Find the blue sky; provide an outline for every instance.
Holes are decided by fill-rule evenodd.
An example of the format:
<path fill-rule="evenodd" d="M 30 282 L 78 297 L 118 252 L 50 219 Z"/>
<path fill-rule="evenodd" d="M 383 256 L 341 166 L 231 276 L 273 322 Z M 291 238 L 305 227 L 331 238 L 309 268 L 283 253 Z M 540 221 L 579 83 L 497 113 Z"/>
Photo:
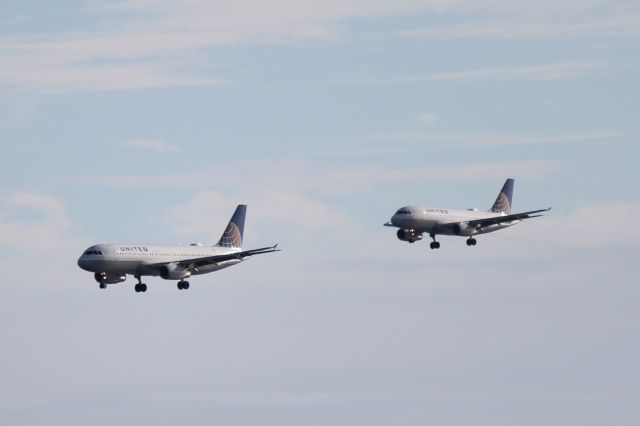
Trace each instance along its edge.
<path fill-rule="evenodd" d="M 640 9 L 636 2 L 615 0 L 518 2 L 450 0 L 201 2 L 197 1 L 128 0 L 112 1 L 13 2 L 0 10 L 0 271 L 6 280 L 1 290 L 0 336 L 6 349 L 1 356 L 0 420 L 7 424 L 251 424 L 306 425 L 531 424 L 632 425 L 639 416 L 640 378 L 635 364 L 640 354 L 635 269 L 639 232 L 633 224 L 640 205 L 637 189 Z M 239 267 L 193 279 L 190 291 L 177 293 L 173 283 L 149 278 L 150 291 L 140 297 L 129 282 L 104 291 L 74 263 L 84 248 L 94 242 L 205 243 L 217 240 L 237 202 L 249 204 L 245 242 L 248 248 L 279 242 L 284 252 L 254 259 Z M 514 210 L 554 206 L 549 216 L 479 238 L 478 246 L 468 249 L 462 239 L 442 238 L 442 249 L 432 253 L 426 244 L 405 245 L 382 225 L 399 206 L 417 204 L 454 208 L 489 208 L 505 178 L 515 177 Z"/>

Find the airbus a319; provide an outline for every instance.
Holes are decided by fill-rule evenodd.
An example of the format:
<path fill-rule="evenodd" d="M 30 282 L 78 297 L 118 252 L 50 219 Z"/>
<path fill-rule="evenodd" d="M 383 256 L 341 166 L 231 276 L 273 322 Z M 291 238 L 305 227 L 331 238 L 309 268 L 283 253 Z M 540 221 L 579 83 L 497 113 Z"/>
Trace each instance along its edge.
<path fill-rule="evenodd" d="M 104 290 L 108 284 L 116 284 L 125 281 L 127 275 L 133 275 L 138 281 L 134 288 L 136 292 L 146 292 L 148 286 L 140 280 L 144 276 L 159 276 L 166 280 L 178 280 L 177 287 L 180 291 L 189 289 L 190 284 L 186 279 L 192 276 L 216 271 L 242 262 L 251 256 L 279 251 L 277 245 L 243 251 L 242 244 L 247 205 L 238 205 L 222 236 L 216 245 L 210 246 L 195 244 L 188 246 L 163 246 L 128 244 L 100 244 L 89 247 L 78 260 L 79 267 L 87 271 L 94 272 L 94 278 Z"/>
<path fill-rule="evenodd" d="M 428 234 L 432 240 L 430 244 L 431 249 L 440 249 L 440 242 L 436 240 L 436 235 L 450 235 L 467 237 L 466 244 L 474 247 L 478 241 L 473 237 L 477 235 L 497 231 L 518 223 L 525 219 L 542 216 L 540 214 L 552 208 L 541 209 L 512 214 L 511 210 L 514 179 L 508 178 L 504 184 L 491 209 L 486 212 L 481 212 L 476 209 L 464 210 L 457 210 L 416 206 L 408 206 L 400 208 L 384 226 L 398 227 L 397 238 L 405 242 L 413 243 L 423 239 L 423 234 Z"/>

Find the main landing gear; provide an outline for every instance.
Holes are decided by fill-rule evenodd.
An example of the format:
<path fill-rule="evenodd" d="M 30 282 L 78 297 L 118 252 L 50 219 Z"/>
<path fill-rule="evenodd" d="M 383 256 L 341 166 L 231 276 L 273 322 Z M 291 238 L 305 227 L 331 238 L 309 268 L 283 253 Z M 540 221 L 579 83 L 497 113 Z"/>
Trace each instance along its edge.
<path fill-rule="evenodd" d="M 430 244 L 430 248 L 433 249 L 439 249 L 440 247 L 440 242 L 436 241 L 435 238 L 435 234 L 430 234 L 430 236 L 433 240 Z"/>
<path fill-rule="evenodd" d="M 99 282 L 99 288 L 102 289 L 106 289 L 107 286 L 106 283 L 101 282 L 100 284 Z"/>
<path fill-rule="evenodd" d="M 134 277 L 138 280 L 138 283 L 134 286 L 134 290 L 137 292 L 146 292 L 147 288 L 147 285 L 141 282 L 141 278 L 138 274 Z"/>
<path fill-rule="evenodd" d="M 182 280 L 177 283 L 177 288 L 180 290 L 185 290 L 189 289 L 189 282 L 187 281 Z"/>
<path fill-rule="evenodd" d="M 471 237 L 469 237 L 466 241 L 467 246 L 475 246 L 477 242 L 477 240 Z"/>

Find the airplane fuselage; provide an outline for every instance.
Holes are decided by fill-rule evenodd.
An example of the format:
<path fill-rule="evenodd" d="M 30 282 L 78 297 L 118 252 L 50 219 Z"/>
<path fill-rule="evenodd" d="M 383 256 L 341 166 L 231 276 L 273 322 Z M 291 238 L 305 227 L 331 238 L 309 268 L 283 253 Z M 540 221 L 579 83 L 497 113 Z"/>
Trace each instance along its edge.
<path fill-rule="evenodd" d="M 449 235 L 469 236 L 492 232 L 511 226 L 521 221 L 517 220 L 508 222 L 480 227 L 450 226 L 453 224 L 463 224 L 470 221 L 506 216 L 506 214 L 502 213 L 483 212 L 475 210 L 457 210 L 427 207 L 421 206 L 407 206 L 398 210 L 392 217 L 388 225 L 397 227 L 403 229 L 412 230 L 418 233 Z"/>
<path fill-rule="evenodd" d="M 94 245 L 85 250 L 78 260 L 78 266 L 87 271 L 94 272 L 94 279 L 98 282 L 101 289 L 106 289 L 108 284 L 117 284 L 125 281 L 128 275 L 133 275 L 138 281 L 134 288 L 136 292 L 146 292 L 148 286 L 140 280 L 145 276 L 159 276 L 164 279 L 178 281 L 177 286 L 179 290 L 189 289 L 190 284 L 186 279 L 194 275 L 199 275 L 217 271 L 242 262 L 255 255 L 280 251 L 276 245 L 248 250 L 242 250 L 243 235 L 247 205 L 238 205 L 217 244 L 208 246 L 200 244 L 192 244 L 188 246 L 120 244 L 100 244 Z"/>
<path fill-rule="evenodd" d="M 126 274 L 144 276 L 142 275 L 160 276 L 159 268 L 149 268 L 148 265 L 155 265 L 163 263 L 169 264 L 187 259 L 195 259 L 240 252 L 240 248 L 194 245 L 184 246 L 134 245 L 128 244 L 100 244 L 89 247 L 78 260 L 78 265 L 83 269 L 91 272 L 124 275 Z M 231 259 L 216 264 L 206 265 L 190 270 L 192 276 L 216 271 L 241 262 L 241 259 Z"/>

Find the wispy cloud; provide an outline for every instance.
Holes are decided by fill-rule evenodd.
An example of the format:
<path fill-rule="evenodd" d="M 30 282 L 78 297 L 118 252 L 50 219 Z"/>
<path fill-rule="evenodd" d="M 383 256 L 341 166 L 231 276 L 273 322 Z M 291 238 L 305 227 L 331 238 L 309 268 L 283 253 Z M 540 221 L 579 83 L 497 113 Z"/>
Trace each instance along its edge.
<path fill-rule="evenodd" d="M 239 44 L 250 45 L 276 44 L 300 41 L 333 39 L 339 34 L 339 22 L 358 16 L 406 14 L 412 11 L 433 9 L 440 4 L 440 0 L 425 1 L 403 0 L 391 3 L 382 1 L 363 2 L 358 0 L 315 2 L 297 2 L 289 0 L 221 2 L 217 1 L 207 2 L 187 0 L 178 3 L 161 0 L 127 0 L 111 2 L 93 2 L 74 12 L 96 23 L 94 29 L 81 32 L 60 32 L 56 34 L 33 34 L 27 37 L 0 37 L 0 84 L 30 92 L 49 93 L 85 92 L 169 87 L 218 86 L 230 84 L 229 78 L 211 76 L 208 49 Z"/>
<path fill-rule="evenodd" d="M 574 133 L 554 135 L 530 135 L 483 133 L 448 133 L 430 132 L 374 134 L 329 141 L 325 141 L 314 149 L 310 146 L 303 155 L 287 154 L 277 158 L 272 157 L 262 160 L 243 161 L 221 165 L 215 172 L 189 172 L 177 174 L 88 177 L 81 179 L 70 178 L 57 182 L 61 185 L 93 185 L 132 189 L 149 189 L 168 188 L 185 190 L 203 188 L 202 182 L 214 182 L 220 187 L 254 186 L 256 181 L 265 187 L 276 188 L 281 193 L 331 192 L 345 194 L 352 192 L 366 191 L 381 185 L 406 181 L 427 180 L 434 182 L 503 178 L 506 173 L 536 179 L 545 174 L 552 175 L 560 170 L 562 164 L 551 156 L 545 159 L 497 162 L 483 161 L 467 164 L 441 164 L 437 166 L 408 166 L 401 168 L 380 165 L 374 160 L 378 157 L 415 157 L 428 152 L 447 150 L 501 148 L 506 146 L 549 145 L 624 142 L 625 133 L 612 132 Z M 318 168 L 314 159 L 319 158 L 347 158 L 352 157 L 372 159 L 355 167 L 337 162 L 330 167 Z M 274 161 L 286 161 L 288 165 L 286 171 L 272 168 Z M 240 169 L 247 171 L 240 176 L 235 172 Z"/>
<path fill-rule="evenodd" d="M 420 114 L 417 118 L 417 121 L 422 124 L 428 126 L 432 126 L 436 124 L 441 121 L 441 117 L 437 114 L 433 113 L 422 113 L 424 114 Z"/>
<path fill-rule="evenodd" d="M 350 138 L 347 140 L 355 144 L 367 144 L 376 143 L 393 142 L 398 148 L 398 144 L 405 143 L 405 148 L 430 149 L 486 147 L 496 146 L 519 145 L 554 144 L 596 142 L 604 142 L 620 140 L 627 134 L 619 131 L 604 131 L 602 132 L 580 132 L 551 135 L 531 135 L 482 132 L 405 132 L 370 134 Z"/>
<path fill-rule="evenodd" d="M 406 84 L 447 81 L 488 80 L 550 80 L 573 79 L 621 68 L 622 64 L 618 62 L 601 60 L 583 61 L 578 60 L 574 61 L 564 61 L 550 64 L 518 66 L 495 67 L 433 73 L 422 76 L 406 76 L 371 78 L 359 78 L 342 80 L 342 82 L 367 85 L 390 84 Z"/>
<path fill-rule="evenodd" d="M 297 199 L 290 194 L 307 194 L 328 193 L 342 196 L 403 182 L 413 182 L 422 180 L 431 182 L 472 181 L 503 178 L 507 173 L 535 179 L 557 173 L 561 168 L 561 163 L 555 160 L 528 160 L 526 161 L 484 162 L 458 165 L 454 164 L 443 164 L 436 166 L 417 166 L 400 168 L 377 165 L 360 166 L 356 168 L 352 166 L 336 166 L 329 169 L 319 169 L 308 164 L 297 166 L 293 165 L 286 170 L 280 171 L 264 165 L 265 161 L 256 161 L 249 164 L 227 164 L 213 172 L 200 172 L 143 176 L 139 175 L 97 177 L 80 179 L 70 179 L 64 182 L 65 185 L 95 185 L 115 188 L 136 189 L 178 189 L 183 190 L 204 188 L 202 182 L 215 182 L 217 187 L 253 187 L 257 181 L 265 188 L 274 188 L 273 193 L 265 192 L 264 197 L 268 196 L 272 205 L 279 198 L 279 206 L 270 205 L 269 209 L 283 209 L 282 213 L 286 215 L 288 203 L 304 203 L 313 200 Z M 234 172 L 240 168 L 247 171 L 240 176 Z M 323 212 L 323 208 L 316 208 L 318 212 Z"/>
<path fill-rule="evenodd" d="M 596 143 L 624 142 L 625 133 L 616 131 L 602 132 L 570 133 L 555 135 L 535 135 L 507 134 L 483 132 L 400 132 L 368 134 L 329 141 L 325 141 L 322 146 L 316 149 L 309 148 L 301 158 L 346 158 L 353 157 L 366 158 L 400 155 L 414 155 L 428 152 L 461 149 L 479 149 L 496 147 L 513 146 Z"/>
<path fill-rule="evenodd" d="M 126 147 L 131 148 L 148 150 L 162 152 L 175 152 L 181 149 L 177 146 L 169 144 L 159 139 L 151 138 L 134 138 L 123 142 L 122 144 Z"/>
<path fill-rule="evenodd" d="M 476 39 L 480 38 L 493 39 L 555 39 L 578 38 L 623 38 L 640 36 L 640 14 L 635 11 L 630 14 L 620 14 L 612 16 L 601 16 L 575 20 L 560 20 L 556 17 L 548 19 L 533 18 L 530 22 L 521 18 L 510 20 L 456 24 L 408 30 L 397 32 L 402 37 L 408 37 L 431 41 L 437 41 L 451 39 Z"/>
<path fill-rule="evenodd" d="M 404 0 L 394 1 L 330 0 L 322 2 L 302 2 L 290 0 L 248 1 L 229 2 L 188 0 L 177 2 L 162 0 L 123 0 L 89 2 L 77 10 L 64 11 L 95 23 L 91 30 L 31 34 L 27 36 L 0 37 L 0 85 L 40 93 L 86 92 L 174 87 L 217 87 L 231 84 L 233 77 L 213 75 L 211 49 L 235 45 L 265 45 L 337 39 L 345 34 L 344 23 L 353 18 L 381 16 L 402 16 L 436 11 L 454 18 L 467 8 L 477 8 L 476 4 L 467 0 Z M 577 13 L 575 2 L 565 0 L 553 6 L 572 18 L 541 19 L 537 22 L 510 20 L 450 25 L 445 27 L 402 30 L 388 35 L 435 40 L 458 38 L 570 37 L 622 35 L 639 35 L 640 13 L 635 9 L 625 12 L 623 8 L 597 19 Z M 424 76 L 359 80 L 363 83 L 400 83 L 478 78 L 512 78 L 545 79 L 573 78 L 603 69 L 603 63 L 579 61 L 536 66 L 477 69 Z M 507 15 L 536 8 L 533 2 L 519 2 L 517 6 L 509 7 Z M 487 10 L 506 10 L 502 2 L 487 4 Z"/>

